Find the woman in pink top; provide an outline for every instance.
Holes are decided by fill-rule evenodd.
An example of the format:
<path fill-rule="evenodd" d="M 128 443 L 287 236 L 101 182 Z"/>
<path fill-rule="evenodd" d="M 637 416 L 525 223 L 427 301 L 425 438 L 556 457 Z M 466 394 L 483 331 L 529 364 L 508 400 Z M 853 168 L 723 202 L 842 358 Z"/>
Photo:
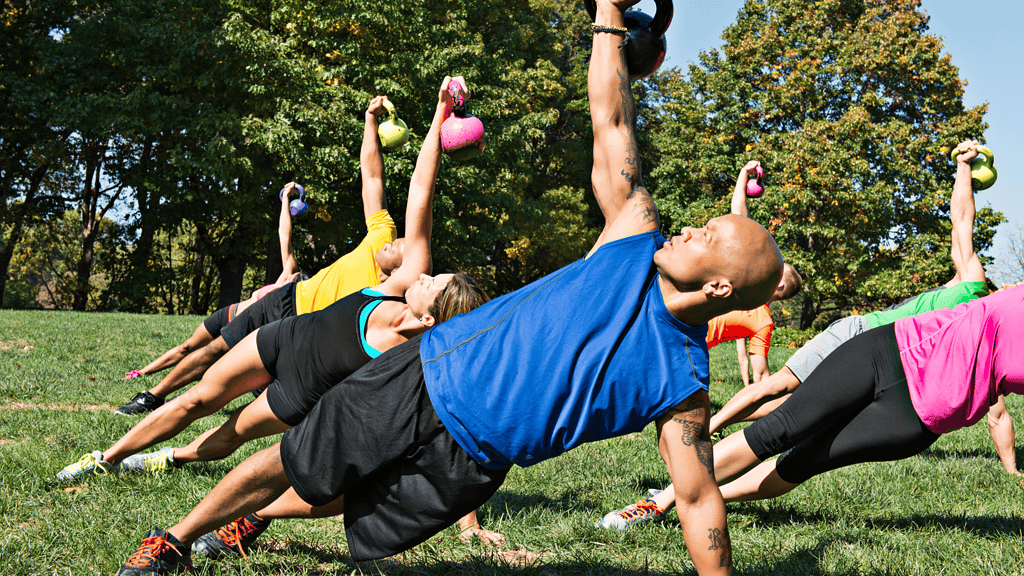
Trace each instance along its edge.
<path fill-rule="evenodd" d="M 950 308 L 908 317 L 861 334 L 839 347 L 844 352 L 829 355 L 783 405 L 751 426 L 724 439 L 714 447 L 715 473 L 726 501 L 756 500 L 783 495 L 819 473 L 860 462 L 896 460 L 913 456 L 928 448 L 941 434 L 972 425 L 982 419 L 1001 395 L 1024 392 L 1024 302 L 1024 286 L 1019 286 Z M 764 459 L 785 452 L 779 459 L 763 463 Z"/>

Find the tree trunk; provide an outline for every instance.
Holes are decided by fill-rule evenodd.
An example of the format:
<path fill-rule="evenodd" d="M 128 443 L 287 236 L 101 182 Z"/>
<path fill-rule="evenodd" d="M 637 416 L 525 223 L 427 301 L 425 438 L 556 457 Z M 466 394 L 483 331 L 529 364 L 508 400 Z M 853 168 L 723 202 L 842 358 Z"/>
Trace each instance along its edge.
<path fill-rule="evenodd" d="M 264 284 L 269 284 L 274 283 L 283 271 L 280 254 L 280 241 L 276 234 L 268 239 L 266 244 L 265 275 Z"/>
<path fill-rule="evenodd" d="M 217 309 L 240 301 L 244 274 L 246 266 L 244 261 L 233 255 L 216 259 L 216 266 L 218 270 L 220 282 L 220 290 Z"/>
<path fill-rule="evenodd" d="M 201 305 L 202 297 L 202 285 L 205 274 L 205 267 L 206 253 L 197 253 L 195 257 L 195 262 L 193 268 L 194 272 L 192 277 L 190 290 L 189 309 L 190 314 L 199 315 L 203 315 L 207 312 L 205 305 Z"/>
<path fill-rule="evenodd" d="M 813 322 L 816 318 L 818 314 L 819 304 L 812 295 L 805 295 L 802 302 L 802 306 L 800 322 L 800 330 L 806 330 L 811 328 Z"/>
<path fill-rule="evenodd" d="M 0 252 L 0 307 L 4 306 L 3 301 L 10 264 L 13 258 L 13 253 L 24 233 L 24 221 L 31 208 L 42 181 L 49 168 L 49 164 L 47 163 L 33 170 L 26 194 L 25 201 L 19 205 L 15 205 L 12 210 L 11 231 L 7 241 Z"/>

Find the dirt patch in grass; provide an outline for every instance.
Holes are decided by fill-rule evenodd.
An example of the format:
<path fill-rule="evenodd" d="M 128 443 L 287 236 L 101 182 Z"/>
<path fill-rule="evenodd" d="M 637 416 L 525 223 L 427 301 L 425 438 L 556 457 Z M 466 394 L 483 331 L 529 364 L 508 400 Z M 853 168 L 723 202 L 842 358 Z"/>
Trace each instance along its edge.
<path fill-rule="evenodd" d="M 34 348 L 34 346 L 31 346 L 28 341 L 19 339 L 20 340 L 8 341 L 4 341 L 0 340 L 0 350 L 10 350 L 15 349 L 26 350 L 30 350 Z"/>
<path fill-rule="evenodd" d="M 94 412 L 114 410 L 118 406 L 110 405 L 71 405 L 49 404 L 39 404 L 20 402 L 16 402 L 11 404 L 0 404 L 0 410 L 34 410 L 32 409 L 72 412 L 85 411 Z"/>

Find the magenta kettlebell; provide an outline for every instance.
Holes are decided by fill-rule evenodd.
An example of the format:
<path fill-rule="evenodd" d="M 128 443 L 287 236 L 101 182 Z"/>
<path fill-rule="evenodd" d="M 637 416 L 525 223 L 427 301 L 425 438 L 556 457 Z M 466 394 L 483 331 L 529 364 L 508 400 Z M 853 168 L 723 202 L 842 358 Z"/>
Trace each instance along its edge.
<path fill-rule="evenodd" d="M 762 180 L 764 176 L 764 172 L 762 166 L 759 164 L 755 169 L 755 174 L 753 178 L 749 178 L 746 185 L 746 195 L 751 198 L 758 198 L 763 194 L 765 189 Z"/>
<path fill-rule="evenodd" d="M 299 191 L 299 198 L 292 200 L 289 204 L 289 213 L 293 216 L 303 216 L 308 210 L 308 206 L 304 201 L 304 187 L 299 184 L 295 184 L 293 187 Z M 285 189 L 283 187 L 279 194 L 279 199 L 283 201 Z"/>
<path fill-rule="evenodd" d="M 457 80 L 452 80 L 449 84 L 449 89 L 453 102 L 452 112 L 441 125 L 440 134 L 442 148 L 445 154 L 457 161 L 462 161 L 471 159 L 482 153 L 485 147 L 485 137 L 483 124 L 479 119 L 469 114 L 467 106 L 467 99 L 464 87 Z"/>

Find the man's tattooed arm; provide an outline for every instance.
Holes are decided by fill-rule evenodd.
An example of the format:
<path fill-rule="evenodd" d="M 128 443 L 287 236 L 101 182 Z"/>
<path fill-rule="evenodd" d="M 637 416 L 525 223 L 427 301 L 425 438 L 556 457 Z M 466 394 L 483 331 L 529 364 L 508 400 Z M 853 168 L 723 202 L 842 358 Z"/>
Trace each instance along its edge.
<path fill-rule="evenodd" d="M 624 68 L 618 71 L 619 81 L 619 90 L 622 102 L 624 133 L 627 142 L 626 157 L 624 161 L 626 166 L 620 173 L 630 185 L 630 191 L 627 196 L 627 200 L 638 199 L 633 209 L 644 223 L 653 223 L 660 228 L 660 220 L 657 209 L 648 191 L 642 182 L 642 171 L 640 155 L 636 135 L 636 122 L 637 116 L 635 102 L 631 89 L 629 77 Z"/>

